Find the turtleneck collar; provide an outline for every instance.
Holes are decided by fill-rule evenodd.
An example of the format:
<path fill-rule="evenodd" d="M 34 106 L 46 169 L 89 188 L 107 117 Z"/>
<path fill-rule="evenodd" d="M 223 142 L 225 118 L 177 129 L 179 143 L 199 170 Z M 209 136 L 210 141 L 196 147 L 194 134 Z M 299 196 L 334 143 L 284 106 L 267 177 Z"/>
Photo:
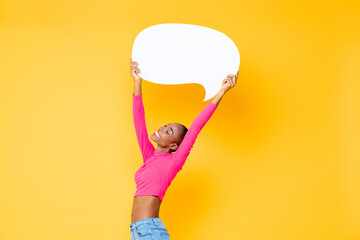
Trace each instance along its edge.
<path fill-rule="evenodd" d="M 154 152 L 154 156 L 167 155 L 172 155 L 172 153 L 168 152 L 163 152 L 155 150 Z"/>

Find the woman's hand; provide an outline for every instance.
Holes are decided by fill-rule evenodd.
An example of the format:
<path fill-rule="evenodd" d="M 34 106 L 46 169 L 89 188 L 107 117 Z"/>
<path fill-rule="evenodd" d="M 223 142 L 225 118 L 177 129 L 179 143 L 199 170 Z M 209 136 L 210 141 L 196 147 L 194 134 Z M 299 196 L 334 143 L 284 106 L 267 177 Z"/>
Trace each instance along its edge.
<path fill-rule="evenodd" d="M 139 64 L 135 61 L 132 61 L 132 57 L 131 60 L 131 69 L 130 71 L 134 80 L 137 81 L 138 81 L 142 79 L 138 74 L 141 73 L 141 72 L 137 66 Z"/>
<path fill-rule="evenodd" d="M 218 106 L 222 98 L 227 91 L 236 85 L 239 69 L 236 74 L 236 75 L 231 74 L 227 75 L 226 79 L 223 80 L 222 86 L 220 90 L 216 95 L 212 101 L 213 104 L 217 106 Z"/>
<path fill-rule="evenodd" d="M 236 75 L 231 74 L 227 75 L 226 79 L 223 80 L 221 90 L 219 90 L 224 92 L 224 93 L 228 91 L 228 90 L 232 88 L 236 85 L 239 71 L 239 69 L 236 74 Z"/>

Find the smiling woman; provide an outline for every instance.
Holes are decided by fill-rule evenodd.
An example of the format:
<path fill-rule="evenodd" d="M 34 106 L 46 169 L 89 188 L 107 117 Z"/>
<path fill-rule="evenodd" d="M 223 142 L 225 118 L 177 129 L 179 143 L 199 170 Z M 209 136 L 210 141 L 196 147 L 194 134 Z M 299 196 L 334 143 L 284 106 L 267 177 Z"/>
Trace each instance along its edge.
<path fill-rule="evenodd" d="M 155 133 L 150 136 L 150 139 L 157 143 L 157 151 L 166 151 L 167 148 L 169 152 L 175 152 L 178 147 L 183 140 L 188 130 L 185 126 L 179 123 L 168 123 L 160 128 Z"/>
<path fill-rule="evenodd" d="M 136 62 L 131 62 L 131 72 L 135 83 L 133 97 L 133 118 L 137 139 L 143 158 L 143 165 L 135 172 L 136 191 L 134 195 L 131 222 L 130 227 L 132 239 L 169 239 L 169 234 L 159 216 L 160 206 L 166 191 L 177 174 L 182 168 L 193 146 L 198 135 L 204 126 L 214 113 L 224 93 L 235 85 L 236 81 L 235 75 L 231 80 L 228 76 L 223 82 L 223 86 L 218 94 L 207 105 L 194 120 L 189 129 L 178 123 L 169 123 L 161 127 L 149 137 L 157 144 L 156 150 L 149 140 L 145 120 L 145 114 L 141 90 L 141 79 L 138 75 L 139 70 Z"/>

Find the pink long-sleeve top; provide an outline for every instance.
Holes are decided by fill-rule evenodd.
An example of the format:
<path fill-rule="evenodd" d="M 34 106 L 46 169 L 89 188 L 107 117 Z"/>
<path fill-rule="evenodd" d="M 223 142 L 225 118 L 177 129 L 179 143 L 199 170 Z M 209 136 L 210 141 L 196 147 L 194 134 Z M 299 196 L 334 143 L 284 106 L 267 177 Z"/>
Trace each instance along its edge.
<path fill-rule="evenodd" d="M 143 195 L 147 195 L 158 196 L 162 203 L 162 201 L 166 191 L 177 174 L 182 168 L 193 146 L 197 137 L 201 130 L 217 108 L 217 106 L 210 101 L 208 104 L 195 119 L 189 128 L 181 143 L 175 153 L 171 153 L 156 151 L 154 147 L 149 140 L 145 120 L 145 113 L 142 98 L 142 94 L 138 95 L 133 95 L 133 117 L 137 139 L 143 158 L 143 165 L 135 172 L 136 191 L 134 196 Z"/>

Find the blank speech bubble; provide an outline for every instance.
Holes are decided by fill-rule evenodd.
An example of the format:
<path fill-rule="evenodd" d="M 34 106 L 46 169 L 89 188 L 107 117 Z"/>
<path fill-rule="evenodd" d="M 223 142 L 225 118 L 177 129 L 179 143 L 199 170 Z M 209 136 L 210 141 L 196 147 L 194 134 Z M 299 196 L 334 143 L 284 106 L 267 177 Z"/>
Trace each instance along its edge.
<path fill-rule="evenodd" d="M 203 101 L 210 99 L 215 96 L 220 89 L 223 81 L 228 74 L 236 74 L 239 68 L 240 60 L 240 54 L 234 42 L 224 34 L 216 30 L 201 26 L 188 24 L 168 23 L 151 26 L 141 31 L 137 36 L 134 42 L 132 52 L 132 60 L 138 62 L 138 66 L 141 72 L 138 76 L 151 82 L 161 84 L 176 84 L 197 83 L 202 85 L 205 89 L 206 95 Z"/>

